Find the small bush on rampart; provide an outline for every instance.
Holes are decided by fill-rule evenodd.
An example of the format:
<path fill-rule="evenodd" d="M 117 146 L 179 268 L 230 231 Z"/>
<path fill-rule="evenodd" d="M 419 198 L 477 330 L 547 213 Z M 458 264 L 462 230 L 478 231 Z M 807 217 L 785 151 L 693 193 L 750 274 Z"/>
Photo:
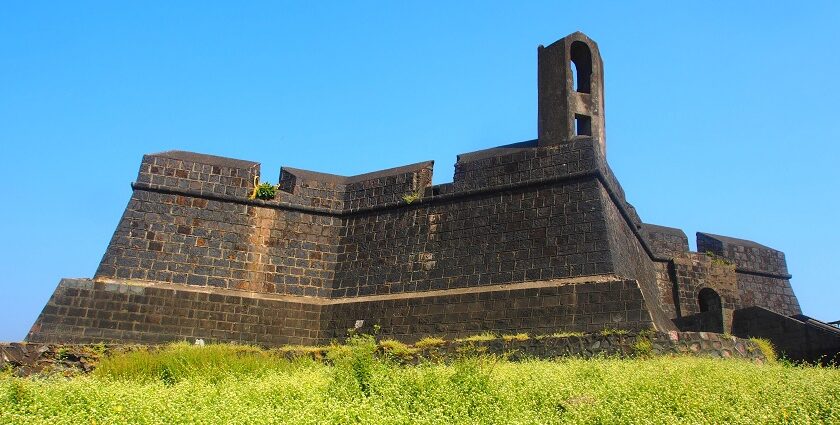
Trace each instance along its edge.
<path fill-rule="evenodd" d="M 254 176 L 253 189 L 252 193 L 249 195 L 249 199 L 271 200 L 276 197 L 277 190 L 279 186 L 272 185 L 266 182 L 259 183 L 259 176 Z"/>
<path fill-rule="evenodd" d="M 526 341 L 530 339 L 529 335 L 526 333 L 519 333 L 515 334 L 511 334 L 503 335 L 502 337 L 503 341 L 507 343 L 515 341 L 519 342 Z"/>
<path fill-rule="evenodd" d="M 498 338 L 494 333 L 489 332 L 485 332 L 485 333 L 474 335 L 467 337 L 459 338 L 454 341 L 463 343 L 464 342 L 470 343 L 483 342 L 487 342 L 495 340 Z"/>
<path fill-rule="evenodd" d="M 749 340 L 755 344 L 764 356 L 768 363 L 775 363 L 778 359 L 778 357 L 775 348 L 772 343 L 768 340 L 763 338 L 750 338 Z"/>
<path fill-rule="evenodd" d="M 436 337 L 425 337 L 414 343 L 414 347 L 420 349 L 436 348 L 445 345 L 446 341 L 442 338 Z"/>

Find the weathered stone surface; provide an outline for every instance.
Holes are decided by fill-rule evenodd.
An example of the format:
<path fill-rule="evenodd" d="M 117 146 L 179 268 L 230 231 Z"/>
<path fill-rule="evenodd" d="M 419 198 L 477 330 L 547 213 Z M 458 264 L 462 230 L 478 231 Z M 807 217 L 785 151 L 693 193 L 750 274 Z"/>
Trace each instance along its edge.
<path fill-rule="evenodd" d="M 645 329 L 653 325 L 637 282 L 630 280 L 564 280 L 523 284 L 337 299 L 327 299 L 259 294 L 215 288 L 198 288 L 168 284 L 142 285 L 138 283 L 100 283 L 89 280 L 63 279 L 27 338 L 31 342 L 49 342 L 60 341 L 68 343 L 119 342 L 159 343 L 200 338 L 210 342 L 231 341 L 264 345 L 319 344 L 342 337 L 361 320 L 363 325 L 360 331 L 370 331 L 377 325 L 381 334 L 408 341 L 432 334 L 458 338 L 483 331 L 549 333 L 563 331 L 595 331 L 609 327 Z"/>
<path fill-rule="evenodd" d="M 790 317 L 774 312 L 765 308 L 752 306 L 735 312 L 735 324 L 732 331 L 734 335 L 760 337 L 772 341 L 779 352 L 787 358 L 827 364 L 840 364 L 840 329 L 822 323 L 801 315 Z"/>

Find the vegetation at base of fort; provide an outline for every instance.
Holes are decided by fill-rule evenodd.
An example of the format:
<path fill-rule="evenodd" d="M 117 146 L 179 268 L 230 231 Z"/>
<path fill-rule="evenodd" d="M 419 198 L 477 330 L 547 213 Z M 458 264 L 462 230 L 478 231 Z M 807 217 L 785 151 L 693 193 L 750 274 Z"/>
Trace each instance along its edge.
<path fill-rule="evenodd" d="M 754 337 L 750 339 L 758 348 L 762 353 L 769 363 L 774 363 L 778 360 L 778 356 L 774 347 L 770 341 L 766 339 Z"/>
<path fill-rule="evenodd" d="M 518 341 L 526 341 L 530 339 L 530 336 L 526 333 L 518 333 L 516 334 L 512 334 L 502 335 L 502 337 L 503 341 L 507 342 Z"/>
<path fill-rule="evenodd" d="M 447 342 L 442 338 L 436 337 L 424 337 L 418 341 L 413 344 L 415 348 L 421 349 L 428 348 L 433 348 L 442 346 Z"/>
<path fill-rule="evenodd" d="M 652 343 L 649 338 L 645 337 L 639 337 L 633 347 L 633 351 L 635 356 L 640 357 L 646 357 L 651 355 L 653 351 L 653 347 Z"/>
<path fill-rule="evenodd" d="M 454 341 L 458 342 L 486 342 L 496 340 L 497 336 L 493 333 L 489 332 L 484 333 L 470 336 L 469 337 L 459 338 Z"/>
<path fill-rule="evenodd" d="M 600 331 L 601 336 L 620 335 L 626 335 L 630 332 L 624 329 L 620 329 L 606 328 Z"/>
<path fill-rule="evenodd" d="M 814 366 L 794 366 L 781 362 L 761 365 L 742 360 L 687 357 L 611 358 L 508 361 L 490 356 L 465 356 L 449 362 L 427 362 L 407 366 L 387 356 L 378 356 L 382 345 L 369 336 L 352 336 L 346 344 L 317 348 L 326 354 L 327 362 L 303 356 L 288 360 L 277 351 L 239 345 L 211 344 L 201 347 L 178 343 L 158 349 L 126 352 L 106 358 L 90 376 L 16 378 L 7 372 L 0 377 L 0 423 L 23 424 L 250 423 L 322 424 L 327 423 L 396 424 L 485 423 L 489 424 L 638 423 L 840 423 L 840 369 Z M 391 348 L 403 349 L 401 345 L 389 341 Z"/>
<path fill-rule="evenodd" d="M 547 335 L 538 335 L 534 338 L 540 340 L 547 338 L 557 338 L 580 337 L 584 337 L 585 334 L 581 332 L 558 332 L 553 334 Z"/>

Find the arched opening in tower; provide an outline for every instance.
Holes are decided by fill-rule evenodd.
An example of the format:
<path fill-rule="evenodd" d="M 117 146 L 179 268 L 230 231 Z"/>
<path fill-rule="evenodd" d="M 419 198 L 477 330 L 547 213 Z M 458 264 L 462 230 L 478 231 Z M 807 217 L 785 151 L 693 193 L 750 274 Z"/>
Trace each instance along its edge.
<path fill-rule="evenodd" d="M 570 51 L 571 65 L 574 87 L 577 92 L 584 93 L 591 93 L 592 56 L 589 48 L 584 42 L 578 41 L 574 41 L 570 47 Z"/>

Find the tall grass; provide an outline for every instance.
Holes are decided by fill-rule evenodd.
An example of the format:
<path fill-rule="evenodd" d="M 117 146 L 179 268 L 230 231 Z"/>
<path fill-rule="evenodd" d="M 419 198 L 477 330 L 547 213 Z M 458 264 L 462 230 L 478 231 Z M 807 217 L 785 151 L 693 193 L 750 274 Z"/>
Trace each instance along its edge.
<path fill-rule="evenodd" d="M 360 336 L 347 345 L 329 352 L 330 363 L 307 360 L 288 361 L 252 347 L 218 345 L 200 348 L 179 344 L 155 352 L 131 353 L 106 360 L 93 375 L 66 379 L 0 377 L 0 423 L 88 424 L 271 423 L 308 424 L 339 423 L 382 424 L 485 423 L 489 424 L 680 423 L 840 423 L 840 369 L 813 367 L 787 367 L 781 364 L 759 365 L 744 361 L 685 357 L 636 359 L 594 359 L 534 360 L 515 363 L 490 357 L 465 357 L 449 364 L 429 363 L 409 367 L 374 355 L 376 343 Z"/>
<path fill-rule="evenodd" d="M 270 352 L 254 346 L 230 344 L 212 344 L 202 347 L 196 347 L 184 342 L 171 344 L 161 349 L 142 349 L 106 358 L 100 361 L 93 374 L 96 378 L 108 378 L 139 381 L 160 380 L 171 385 L 184 378 L 200 376 L 205 379 L 220 380 L 230 375 L 246 375 L 259 376 L 271 370 L 288 368 L 289 363 L 279 361 Z"/>

